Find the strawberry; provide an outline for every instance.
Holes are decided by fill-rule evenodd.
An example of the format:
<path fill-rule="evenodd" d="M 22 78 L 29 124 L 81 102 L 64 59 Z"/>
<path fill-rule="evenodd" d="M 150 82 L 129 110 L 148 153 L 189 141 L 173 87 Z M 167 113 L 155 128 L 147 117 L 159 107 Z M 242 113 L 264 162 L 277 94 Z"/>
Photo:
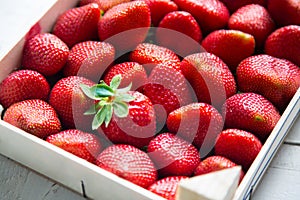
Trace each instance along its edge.
<path fill-rule="evenodd" d="M 200 151 L 200 155 L 204 157 L 213 147 L 214 142 L 216 137 L 223 128 L 223 119 L 220 113 L 212 106 L 208 104 L 204 103 L 193 103 L 188 105 L 180 107 L 169 114 L 167 120 L 166 124 L 170 132 L 175 133 L 179 136 L 188 141 L 193 143 L 197 148 L 201 147 Z"/>
<path fill-rule="evenodd" d="M 159 175 L 162 177 L 171 176 L 191 176 L 193 172 L 197 166 L 200 162 L 200 157 L 197 149 L 193 145 L 182 139 L 170 133 L 162 133 L 151 140 L 148 146 L 148 154 L 158 170 Z"/>
<path fill-rule="evenodd" d="M 256 44 L 257 49 L 263 48 L 264 44 L 264 43 L 270 33 L 271 34 L 273 30 L 274 32 L 275 26 L 275 22 L 274 24 L 273 20 L 267 10 L 263 6 L 256 4 L 251 4 L 242 7 L 232 14 L 228 22 L 228 27 L 231 29 L 239 30 L 250 34 L 254 36 Z"/>
<path fill-rule="evenodd" d="M 206 174 L 212 172 L 218 171 L 220 170 L 229 168 L 237 166 L 237 164 L 226 158 L 222 156 L 211 156 L 209 157 L 208 157 L 202 161 L 200 163 L 197 167 L 194 172 L 194 176 L 196 176 Z M 240 179 L 240 183 L 244 176 L 244 173 L 245 172 L 241 171 Z"/>
<path fill-rule="evenodd" d="M 277 57 L 282 58 L 289 60 L 299 66 L 300 66 L 300 57 L 298 56 L 300 53 L 300 26 L 292 25 L 288 26 L 286 26 L 278 29 L 273 32 L 267 39 L 265 45 L 265 50 L 266 54 Z"/>
<path fill-rule="evenodd" d="M 96 159 L 96 158 L 99 154 L 101 150 L 102 146 L 100 141 L 99 138 L 92 134 L 88 133 L 75 129 L 68 129 L 49 136 L 46 139 L 46 141 L 67 151 L 75 155 L 92 163 L 95 163 Z"/>
<path fill-rule="evenodd" d="M 180 62 L 167 62 L 156 65 L 151 72 L 148 82 L 143 88 L 142 93 L 146 95 L 151 101 L 155 106 L 160 105 L 159 107 L 155 107 L 155 110 L 157 122 L 157 126 L 164 126 L 167 115 L 174 110 L 182 106 L 196 101 L 192 94 L 192 88 L 188 85 L 187 81 L 182 73 L 180 69 Z"/>
<path fill-rule="evenodd" d="M 119 74 L 122 76 L 122 80 L 120 84 L 120 87 L 124 87 L 132 83 L 132 90 L 137 90 L 147 83 L 148 78 L 145 70 L 143 66 L 135 62 L 125 62 L 113 66 L 107 71 L 103 79 L 105 83 L 109 84 L 113 78 L 115 76 Z"/>
<path fill-rule="evenodd" d="M 104 82 L 102 81 L 98 84 L 89 87 L 89 86 L 82 84 L 81 89 L 88 97 L 97 101 L 96 105 L 93 105 L 85 114 L 95 115 L 92 124 L 92 129 L 98 131 L 100 135 L 105 135 L 111 142 L 116 143 L 129 144 L 139 148 L 146 146 L 148 144 L 155 134 L 156 129 L 155 116 L 154 110 L 150 99 L 141 93 L 134 91 L 130 91 L 130 86 L 121 89 L 117 89 L 121 82 L 121 75 L 116 75 L 111 81 L 109 86 Z"/>
<path fill-rule="evenodd" d="M 299 0 L 273 0 L 271 1 L 269 0 L 267 6 L 267 8 L 270 14 L 276 23 L 276 24 L 280 26 L 295 25 L 300 25 L 300 11 Z"/>
<path fill-rule="evenodd" d="M 61 129 L 61 124 L 56 112 L 48 103 L 42 100 L 38 99 L 29 99 L 12 104 L 4 113 L 3 120 L 27 132 L 40 138 L 44 138 L 52 134 L 58 133 Z"/>
<path fill-rule="evenodd" d="M 233 97 L 228 98 L 223 106 L 223 115 L 225 118 L 225 126 L 228 128 L 235 128 L 245 130 L 250 132 L 254 134 L 263 141 L 267 138 L 273 129 L 280 118 L 280 115 L 275 107 L 267 99 L 260 95 L 255 93 L 243 93 L 239 94 L 231 96 Z"/>
<path fill-rule="evenodd" d="M 219 0 L 224 3 L 231 13 L 235 12 L 238 9 L 246 5 L 251 4 L 258 4 L 262 6 L 266 6 L 267 4 L 267 0 Z"/>
<path fill-rule="evenodd" d="M 242 165 L 243 169 L 243 170 L 247 171 L 260 151 L 262 147 L 260 140 L 251 133 L 249 132 L 237 129 L 228 129 L 223 131 L 222 131 L 217 138 L 215 146 L 215 154 L 221 156 L 223 156 L 229 159 L 239 165 Z"/>
<path fill-rule="evenodd" d="M 92 3 L 96 3 L 98 4 L 100 9 L 104 12 L 105 12 L 111 8 L 119 4 L 131 1 L 132 0 L 81 0 L 79 4 L 81 6 L 82 6 Z"/>
<path fill-rule="evenodd" d="M 184 176 L 171 176 L 160 179 L 148 187 L 148 190 L 165 198 L 168 200 L 175 200 L 176 193 L 177 187 L 180 181 L 183 180 L 188 179 L 188 177 Z"/>
<path fill-rule="evenodd" d="M 35 71 L 31 70 L 19 70 L 13 72 L 6 77 L 0 84 L 0 104 L 5 108 L 7 108 L 14 103 L 24 100 L 29 99 L 36 99 L 47 100 L 50 90 L 49 84 L 43 75 Z"/>
<path fill-rule="evenodd" d="M 66 11 L 60 15 L 55 24 L 53 28 L 53 33 L 66 43 L 70 47 L 74 46 L 77 43 L 89 40 L 97 39 L 97 26 L 100 16 L 100 9 L 97 3 L 92 3 L 84 6 L 73 8 Z"/>
<path fill-rule="evenodd" d="M 23 51 L 22 61 L 22 65 L 24 69 L 29 69 L 37 71 L 46 76 L 50 76 L 56 74 L 62 69 L 66 62 L 69 54 L 69 49 L 67 45 L 60 39 L 56 36 L 52 34 L 48 33 L 41 33 L 43 34 L 38 34 L 26 41 Z"/>
<path fill-rule="evenodd" d="M 213 54 L 204 52 L 202 53 L 198 53 L 185 57 L 181 63 L 181 69 L 184 75 L 190 83 L 194 90 L 200 103 L 203 102 L 211 104 L 218 109 L 220 108 L 226 99 L 236 93 L 236 84 L 233 76 L 230 70 L 226 64 L 218 57 Z"/>
<path fill-rule="evenodd" d="M 149 6 L 151 13 L 151 21 L 152 25 L 156 27 L 165 15 L 169 13 L 170 12 L 177 11 L 178 9 L 178 7 L 173 1 L 169 0 L 142 0 Z"/>
<path fill-rule="evenodd" d="M 138 63 L 143 65 L 147 72 L 150 73 L 152 69 L 156 66 L 156 64 L 167 62 L 179 62 L 180 60 L 176 54 L 174 52 L 167 48 L 153 44 L 147 43 L 141 43 L 131 52 L 129 57 L 130 61 L 134 62 L 138 62 Z"/>
<path fill-rule="evenodd" d="M 97 158 L 96 163 L 98 166 L 117 175 L 118 176 L 138 185 L 144 188 L 147 188 L 157 180 L 157 172 L 152 161 L 146 153 L 130 145 L 121 144 L 117 145 L 112 145 L 102 151 Z"/>
<path fill-rule="evenodd" d="M 131 2 L 123 3 L 115 6 L 106 12 L 103 17 L 99 20 L 98 27 L 98 33 L 100 40 L 104 40 L 114 45 L 114 47 L 120 51 L 129 51 L 136 47 L 138 44 L 144 41 L 147 35 L 149 28 L 151 24 L 151 15 L 150 10 L 147 4 L 143 1 L 133 1 Z M 126 40 L 123 39 L 126 38 Z"/>
<path fill-rule="evenodd" d="M 198 44 L 193 47 L 193 42 L 191 45 L 189 40 L 184 39 L 186 38 L 177 32 L 179 32 L 191 38 L 194 42 L 199 43 L 202 39 L 202 33 L 198 24 L 194 17 L 189 13 L 185 11 L 173 11 L 164 16 L 164 17 L 160 22 L 158 28 L 156 32 L 156 42 L 161 46 L 167 47 L 175 52 L 180 55 L 188 55 L 197 52 L 198 48 Z M 169 29 L 175 31 L 175 33 L 166 31 L 165 29 Z M 179 44 L 178 41 L 182 41 Z"/>
<path fill-rule="evenodd" d="M 101 78 L 105 70 L 113 63 L 115 56 L 115 50 L 113 46 L 108 43 L 95 41 L 87 41 L 81 42 L 73 46 L 68 57 L 66 65 L 63 70 L 64 76 L 76 76 L 76 75 L 80 76 L 85 77 L 96 82 Z"/>
<path fill-rule="evenodd" d="M 221 1 L 217 0 L 174 0 L 174 1 L 178 6 L 180 10 L 186 11 L 193 15 L 199 24 L 202 31 L 206 34 L 215 30 L 220 29 L 226 27 L 228 20 L 230 15 L 228 10 L 224 4 Z"/>
<path fill-rule="evenodd" d="M 237 69 L 237 80 L 238 86 L 240 91 L 245 92 L 252 92 L 260 94 L 266 98 L 274 104 L 280 111 L 284 110 L 296 92 L 300 85 L 300 71 L 299 67 L 290 62 L 286 60 L 273 57 L 265 54 L 250 57 L 241 62 Z"/>
<path fill-rule="evenodd" d="M 223 60 L 229 67 L 231 71 L 235 71 L 237 66 L 242 60 L 248 57 L 254 53 L 255 47 L 255 40 L 253 36 L 249 34 L 240 31 L 234 30 L 218 30 L 211 33 L 203 40 L 201 44 L 205 50 L 209 52 L 214 54 Z"/>
<path fill-rule="evenodd" d="M 75 76 L 70 76 L 65 78 L 60 79 L 53 87 L 50 93 L 49 98 L 49 102 L 54 108 L 57 112 L 63 125 L 67 129 L 74 129 L 76 128 L 84 130 L 90 130 L 90 126 L 92 119 L 90 116 L 84 116 L 83 114 L 93 103 L 93 101 L 87 98 L 84 94 L 80 88 L 80 84 L 85 84 L 91 86 L 96 84 L 90 80 L 83 77 Z"/>

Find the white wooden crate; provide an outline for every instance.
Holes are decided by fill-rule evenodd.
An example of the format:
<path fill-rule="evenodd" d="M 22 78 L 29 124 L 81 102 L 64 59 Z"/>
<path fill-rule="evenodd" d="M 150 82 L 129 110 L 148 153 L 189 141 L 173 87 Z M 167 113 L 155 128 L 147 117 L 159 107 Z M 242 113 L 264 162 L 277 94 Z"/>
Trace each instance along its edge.
<path fill-rule="evenodd" d="M 58 148 L 42 140 L 8 124 L 0 119 L 0 153 L 50 178 L 81 194 L 86 193 L 90 199 L 96 199 L 164 199 L 138 186 L 116 176 L 88 162 Z M 299 112 L 300 104 L 299 98 L 300 96 L 300 90 L 298 90 L 279 122 L 264 145 L 261 151 L 248 171 L 236 192 L 235 199 L 248 199 L 252 191 L 255 189 L 273 157 L 282 143 Z M 21 54 L 24 43 L 24 37 L 31 27 L 38 21 L 44 33 L 50 31 L 58 15 L 67 9 L 73 7 L 77 4 L 78 0 L 48 0 L 49 8 L 46 12 L 43 10 L 36 15 L 28 25 L 24 26 L 24 30 L 18 33 L 15 43 L 11 44 L 11 49 L 3 52 L 5 53 L 0 55 L 0 82 L 9 73 L 20 65 Z"/>

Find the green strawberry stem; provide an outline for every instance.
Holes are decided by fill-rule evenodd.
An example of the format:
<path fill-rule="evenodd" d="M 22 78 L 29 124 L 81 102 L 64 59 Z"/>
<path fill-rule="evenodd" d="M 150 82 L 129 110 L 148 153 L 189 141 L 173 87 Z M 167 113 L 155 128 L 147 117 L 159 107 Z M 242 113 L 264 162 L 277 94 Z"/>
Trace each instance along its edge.
<path fill-rule="evenodd" d="M 84 113 L 86 115 L 95 115 L 93 119 L 92 125 L 92 129 L 94 130 L 98 129 L 104 122 L 106 127 L 107 127 L 111 120 L 114 113 L 117 117 L 122 118 L 127 117 L 129 113 L 128 103 L 134 100 L 136 98 L 128 93 L 130 91 L 132 84 L 130 84 L 127 87 L 118 89 L 121 82 L 121 75 L 115 75 L 111 81 L 109 86 L 101 80 L 99 84 L 96 84 L 90 87 L 84 84 L 80 84 L 81 89 L 87 97 L 91 99 L 96 100 L 96 103 L 90 107 L 91 108 Z"/>

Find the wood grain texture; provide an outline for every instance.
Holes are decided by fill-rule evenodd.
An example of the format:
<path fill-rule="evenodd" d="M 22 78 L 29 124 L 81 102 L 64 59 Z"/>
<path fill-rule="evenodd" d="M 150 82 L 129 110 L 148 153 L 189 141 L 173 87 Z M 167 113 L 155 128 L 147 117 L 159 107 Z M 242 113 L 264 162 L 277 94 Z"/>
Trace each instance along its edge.
<path fill-rule="evenodd" d="M 77 194 L 53 182 L 47 178 L 36 173 L 1 155 L 0 156 L 0 199 L 3 200 L 84 200 L 84 198 Z"/>

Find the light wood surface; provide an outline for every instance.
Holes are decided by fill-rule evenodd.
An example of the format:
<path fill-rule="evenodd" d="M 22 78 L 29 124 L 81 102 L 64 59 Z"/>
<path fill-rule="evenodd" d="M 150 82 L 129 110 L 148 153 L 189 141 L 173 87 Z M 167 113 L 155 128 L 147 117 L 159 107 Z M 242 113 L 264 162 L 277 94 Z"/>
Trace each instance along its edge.
<path fill-rule="evenodd" d="M 252 199 L 257 200 L 263 200 L 267 199 L 278 200 L 284 199 L 291 200 L 296 200 L 300 199 L 300 119 L 298 117 L 288 136 L 270 165 L 256 190 L 252 195 Z M 0 154 L 0 200 L 80 200 L 84 199 L 81 195 L 74 192 L 31 170 Z M 32 24 L 36 20 L 35 16 L 39 15 L 44 12 L 47 7 L 54 0 L 15 0 L 13 1 L 5 1 L 1 3 L 0 10 L 0 59 L 13 46 L 22 33 L 23 30 L 27 28 L 28 24 Z"/>

